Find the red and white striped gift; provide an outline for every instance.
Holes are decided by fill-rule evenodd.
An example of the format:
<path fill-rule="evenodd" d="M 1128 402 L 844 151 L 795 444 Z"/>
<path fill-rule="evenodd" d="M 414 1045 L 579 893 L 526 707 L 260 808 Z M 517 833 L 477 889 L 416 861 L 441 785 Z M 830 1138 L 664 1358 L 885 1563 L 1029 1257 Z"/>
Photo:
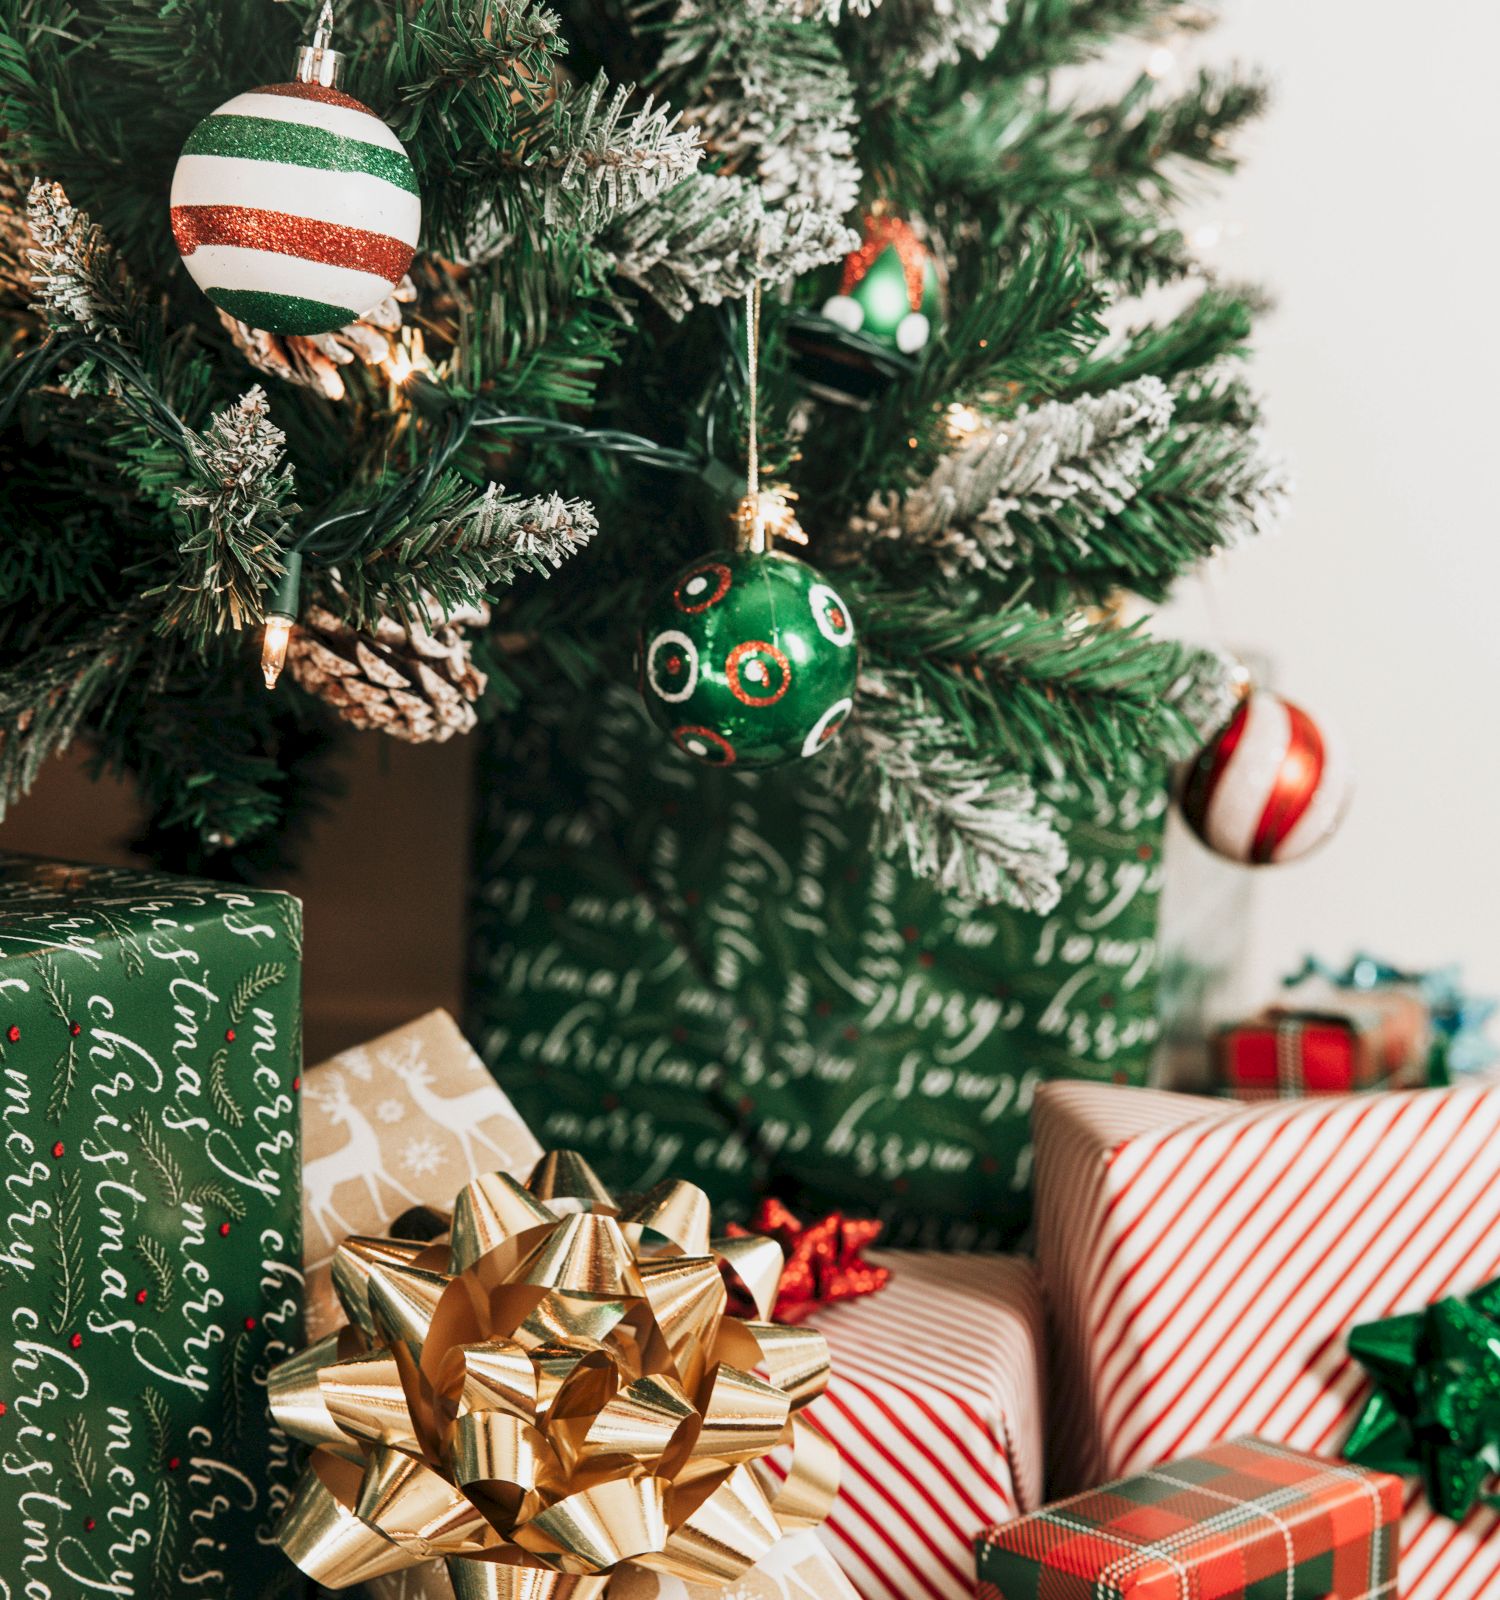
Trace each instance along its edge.
<path fill-rule="evenodd" d="M 831 1306 L 813 1319 L 829 1340 L 833 1365 L 829 1386 L 807 1413 L 838 1446 L 842 1459 L 839 1496 L 820 1534 L 864 1600 L 972 1600 L 975 1582 L 973 1542 L 978 1532 L 1037 1507 L 1042 1500 L 1042 1305 L 1036 1266 L 1020 1257 L 891 1251 L 868 1256 L 892 1268 L 891 1282 L 877 1294 Z"/>
<path fill-rule="evenodd" d="M 1038 1254 L 1054 1315 L 1052 1464 L 1067 1489 L 1130 1473 L 1236 1435 L 1254 1433 L 1318 1454 L 1338 1451 L 1367 1390 L 1345 1342 L 1350 1327 L 1480 1285 L 1500 1273 L 1500 1089 L 1481 1086 L 1243 1107 L 1173 1093 L 1058 1082 L 1039 1090 L 1034 1116 Z M 1494 1600 L 1500 1583 L 1500 1513 L 1482 1508 L 1458 1525 L 1437 1516 L 1413 1486 L 1402 1531 L 1402 1600 Z"/>

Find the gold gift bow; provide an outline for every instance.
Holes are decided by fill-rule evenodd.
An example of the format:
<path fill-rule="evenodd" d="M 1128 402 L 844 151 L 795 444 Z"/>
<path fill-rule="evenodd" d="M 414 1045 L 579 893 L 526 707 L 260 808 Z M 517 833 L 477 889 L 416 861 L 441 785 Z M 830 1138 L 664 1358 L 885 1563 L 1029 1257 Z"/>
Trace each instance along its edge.
<path fill-rule="evenodd" d="M 830 1359 L 820 1332 L 766 1321 L 783 1263 L 779 1245 L 760 1236 L 711 1240 L 709 1201 L 696 1186 L 669 1179 L 621 1210 L 578 1154 L 547 1154 L 524 1186 L 500 1172 L 475 1179 L 458 1196 L 447 1237 L 428 1244 L 354 1237 L 337 1250 L 333 1284 L 351 1324 L 275 1367 L 269 1378 L 271 1412 L 287 1434 L 315 1448 L 277 1538 L 302 1571 L 332 1589 L 443 1557 L 459 1600 L 593 1600 L 625 1560 L 700 1583 L 730 1583 L 754 1565 L 786 1531 L 822 1521 L 837 1490 L 835 1450 L 798 1412 L 825 1387 Z M 729 1317 L 721 1267 L 731 1272 L 757 1309 L 757 1321 Z M 783 1444 L 792 1446 L 791 1467 L 779 1485 L 764 1458 Z"/>

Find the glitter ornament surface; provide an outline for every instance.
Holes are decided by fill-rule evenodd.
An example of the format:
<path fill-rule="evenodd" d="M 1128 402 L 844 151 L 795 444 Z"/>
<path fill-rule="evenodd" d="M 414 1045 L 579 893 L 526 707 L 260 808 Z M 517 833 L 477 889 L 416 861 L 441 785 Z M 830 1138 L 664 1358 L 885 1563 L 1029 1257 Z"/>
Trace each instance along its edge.
<path fill-rule="evenodd" d="M 642 691 L 650 712 L 685 752 L 710 765 L 765 767 L 816 754 L 837 736 L 851 710 L 858 659 L 850 608 L 814 568 L 780 551 L 765 553 L 726 553 L 696 560 L 674 576 L 648 612 L 641 645 Z"/>
<path fill-rule="evenodd" d="M 339 90 L 306 81 L 258 87 L 228 101 L 199 123 L 185 144 L 171 183 L 171 217 L 174 236 L 190 275 L 216 306 L 250 326 L 283 335 L 314 335 L 344 327 L 380 304 L 400 281 L 412 259 L 420 229 L 421 203 L 412 163 L 399 140 L 371 110 Z"/>

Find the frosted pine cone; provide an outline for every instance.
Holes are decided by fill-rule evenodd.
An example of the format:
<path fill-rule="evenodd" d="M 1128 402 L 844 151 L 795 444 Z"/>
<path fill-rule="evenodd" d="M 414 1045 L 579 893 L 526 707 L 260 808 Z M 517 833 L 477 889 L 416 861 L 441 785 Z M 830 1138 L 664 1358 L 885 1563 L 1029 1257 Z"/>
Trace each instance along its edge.
<path fill-rule="evenodd" d="M 447 617 L 430 598 L 425 604 L 430 624 L 409 629 L 390 616 L 380 619 L 372 633 L 359 632 L 320 606 L 311 606 L 292 632 L 288 650 L 288 670 L 299 686 L 331 706 L 342 719 L 358 729 L 380 731 L 409 743 L 441 742 L 472 729 L 477 721 L 475 703 L 484 690 L 487 679 L 473 664 L 465 628 L 488 625 L 489 611 L 484 605 L 462 608 Z"/>

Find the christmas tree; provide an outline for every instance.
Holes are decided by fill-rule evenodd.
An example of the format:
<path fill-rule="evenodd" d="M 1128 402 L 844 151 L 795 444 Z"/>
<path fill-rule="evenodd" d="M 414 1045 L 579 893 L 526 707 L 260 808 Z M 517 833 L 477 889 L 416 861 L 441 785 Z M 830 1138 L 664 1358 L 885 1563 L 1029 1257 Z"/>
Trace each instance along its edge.
<path fill-rule="evenodd" d="M 809 780 L 874 806 L 876 847 L 973 900 L 1044 908 L 1055 898 L 1066 851 L 1035 785 L 1068 770 L 1122 783 L 1145 762 L 1186 753 L 1223 705 L 1223 663 L 1117 623 L 1113 595 L 1162 596 L 1179 574 L 1263 525 L 1282 494 L 1240 366 L 1257 302 L 1203 270 L 1172 215 L 1199 179 L 1232 166 L 1228 139 L 1264 100 L 1257 81 L 1209 72 L 1168 93 L 1145 73 L 1112 97 L 1067 85 L 1067 70 L 1129 34 L 1149 43 L 1209 21 L 1201 7 L 1168 0 L 597 0 L 548 8 L 529 0 L 348 0 L 333 18 L 269 0 L 5 0 L 0 11 L 0 310 L 5 332 L 0 388 L 0 802 L 23 795 L 46 760 L 78 738 L 140 785 L 154 813 L 149 848 L 168 864 L 243 874 L 261 870 L 322 788 L 321 761 L 341 721 L 414 739 L 446 737 L 487 712 L 519 721 L 631 679 L 640 622 L 671 572 L 727 543 L 732 516 L 794 533 L 851 611 L 860 651 L 847 727 L 808 763 Z M 283 162 L 275 205 L 304 223 L 271 251 L 317 253 L 321 283 L 388 273 L 393 292 L 334 327 L 300 301 L 196 287 L 243 216 L 173 186 L 195 152 Z M 407 272 L 399 249 L 355 256 L 372 235 L 320 211 L 322 188 L 351 143 L 286 104 L 368 108 L 387 125 L 358 146 L 370 172 L 421 198 L 421 236 Z M 306 39 L 303 78 L 326 93 L 210 115 L 253 86 L 284 86 Z M 288 646 L 288 680 L 268 694 L 258 662 Z M 1164 285 L 1155 315 L 1128 302 Z"/>

